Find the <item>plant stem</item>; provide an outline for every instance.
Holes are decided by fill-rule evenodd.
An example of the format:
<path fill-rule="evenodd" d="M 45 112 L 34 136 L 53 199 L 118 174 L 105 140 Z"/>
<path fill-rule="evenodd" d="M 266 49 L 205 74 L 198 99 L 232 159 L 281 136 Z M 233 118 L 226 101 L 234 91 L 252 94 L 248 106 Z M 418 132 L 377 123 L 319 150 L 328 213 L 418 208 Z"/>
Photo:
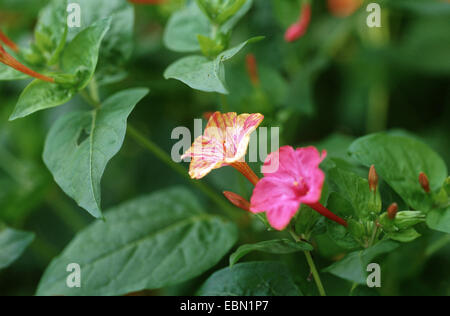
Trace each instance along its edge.
<path fill-rule="evenodd" d="M 135 128 L 129 124 L 127 129 L 129 134 L 137 143 L 150 152 L 156 157 L 177 173 L 186 179 L 195 186 L 213 201 L 222 209 L 226 212 L 229 217 L 233 219 L 238 219 L 238 214 L 235 210 L 225 199 L 210 188 L 201 182 L 194 180 L 190 178 L 187 171 L 184 167 L 179 164 L 175 163 L 168 154 L 164 151 L 157 145 L 143 135 Z"/>
<path fill-rule="evenodd" d="M 308 251 L 304 251 L 305 256 L 309 266 L 319 292 L 321 296 L 326 296 L 326 294 L 322 283 L 319 275 L 312 257 L 310 252 Z"/>
<path fill-rule="evenodd" d="M 317 287 L 320 294 L 320 296 L 326 296 L 326 293 L 320 278 L 320 276 L 317 270 L 313 259 L 311 255 L 310 251 L 304 251 L 305 256 L 311 272 L 312 274 Z M 289 229 L 288 231 L 296 242 L 300 242 L 301 240 L 299 236 L 297 235 L 293 229 Z"/>

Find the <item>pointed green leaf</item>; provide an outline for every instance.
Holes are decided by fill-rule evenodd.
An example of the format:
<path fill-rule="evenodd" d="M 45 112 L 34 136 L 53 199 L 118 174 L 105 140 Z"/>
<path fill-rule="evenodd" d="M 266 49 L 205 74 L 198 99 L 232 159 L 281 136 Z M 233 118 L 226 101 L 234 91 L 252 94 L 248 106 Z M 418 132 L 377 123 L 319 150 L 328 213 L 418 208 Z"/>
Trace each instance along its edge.
<path fill-rule="evenodd" d="M 265 241 L 254 244 L 246 244 L 239 247 L 230 257 L 230 267 L 237 263 L 240 259 L 249 253 L 255 251 L 259 251 L 268 253 L 273 254 L 288 254 L 297 252 L 302 251 L 312 251 L 315 249 L 309 243 L 303 242 L 297 242 L 287 239 L 276 239 L 274 240 Z"/>
<path fill-rule="evenodd" d="M 54 260 L 47 269 L 38 287 L 37 295 L 121 295 L 146 289 L 155 289 L 184 282 L 201 274 L 214 266 L 229 250 L 237 240 L 237 229 L 235 225 L 217 216 L 204 213 L 193 194 L 182 188 L 173 188 L 154 193 L 125 203 L 107 212 L 105 222 L 97 221 L 79 233 L 76 237 L 66 248 L 61 255 Z M 66 268 L 69 263 L 78 263 L 81 268 L 81 288 L 67 288 L 66 283 L 67 273 Z"/>
<path fill-rule="evenodd" d="M 216 92 L 224 94 L 228 94 L 228 91 L 226 87 L 224 69 L 224 62 L 232 58 L 248 44 L 263 39 L 260 37 L 256 37 L 242 43 L 237 46 L 226 51 L 218 55 L 214 60 L 210 60 L 202 56 L 191 56 L 180 59 L 168 67 L 163 75 L 167 79 L 176 79 L 184 83 L 194 89 L 207 92 Z"/>
<path fill-rule="evenodd" d="M 52 173 L 59 186 L 82 207 L 95 217 L 102 217 L 100 203 L 100 181 L 107 164 L 112 157 L 120 150 L 125 136 L 127 124 L 127 118 L 137 103 L 148 93 L 148 89 L 131 89 L 116 94 L 105 101 L 99 109 L 87 112 L 79 112 L 69 113 L 58 120 L 51 129 L 47 138 L 44 151 L 44 162 Z"/>
<path fill-rule="evenodd" d="M 278 262 L 250 262 L 238 264 L 232 268 L 226 268 L 218 271 L 208 278 L 199 291 L 199 295 L 204 296 L 303 296 L 300 290 L 296 285 L 290 272 L 284 265 Z"/>
<path fill-rule="evenodd" d="M 26 232 L 16 230 L 12 229 L 0 224 L 0 269 L 6 268 L 21 256 L 24 251 L 34 239 L 34 234 Z"/>
<path fill-rule="evenodd" d="M 61 67 L 64 73 L 76 76 L 77 80 L 76 85 L 58 84 L 35 80 L 27 86 L 20 96 L 18 102 L 9 120 L 13 120 L 24 117 L 38 111 L 58 106 L 67 102 L 79 91 L 85 88 L 91 79 L 96 69 L 101 42 L 110 27 L 111 19 L 104 19 L 80 32 L 66 47 L 61 58 Z"/>

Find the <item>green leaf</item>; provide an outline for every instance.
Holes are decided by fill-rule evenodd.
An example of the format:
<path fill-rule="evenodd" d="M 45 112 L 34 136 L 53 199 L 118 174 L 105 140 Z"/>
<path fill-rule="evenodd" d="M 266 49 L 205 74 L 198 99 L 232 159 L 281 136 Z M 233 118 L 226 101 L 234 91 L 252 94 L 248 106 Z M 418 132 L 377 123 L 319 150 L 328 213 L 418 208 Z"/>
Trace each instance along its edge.
<path fill-rule="evenodd" d="M 229 250 L 237 240 L 237 230 L 235 225 L 217 216 L 204 213 L 193 194 L 181 187 L 164 190 L 130 201 L 107 212 L 105 222 L 97 221 L 81 232 L 75 238 L 66 248 L 61 255 L 54 260 L 47 269 L 38 287 L 37 295 L 121 295 L 146 289 L 155 289 L 184 282 L 201 274 L 215 265 Z M 65 285 L 68 274 L 65 269 L 69 263 L 78 263 L 81 268 L 81 288 L 69 288 Z"/>
<path fill-rule="evenodd" d="M 328 175 L 333 183 L 335 183 L 342 197 L 344 197 L 351 205 L 353 209 L 353 213 L 356 218 L 364 219 L 368 219 L 378 214 L 382 208 L 382 203 L 378 189 L 375 193 L 370 190 L 368 180 L 361 177 L 351 172 L 339 168 L 335 168 L 328 171 Z"/>
<path fill-rule="evenodd" d="M 395 250 L 399 245 L 398 243 L 387 240 L 386 241 L 382 241 L 371 247 L 360 251 L 356 251 L 348 254 L 341 260 L 324 269 L 323 271 L 330 273 L 336 276 L 358 284 L 366 284 L 367 274 L 367 267 L 374 259 L 383 254 Z"/>
<path fill-rule="evenodd" d="M 0 224 L 0 269 L 6 268 L 21 256 L 24 251 L 34 239 L 34 234 L 26 232 L 16 230 L 12 229 Z"/>
<path fill-rule="evenodd" d="M 445 208 L 447 209 L 435 209 L 428 213 L 426 222 L 427 222 L 428 227 L 432 229 L 450 234 L 450 207 Z"/>
<path fill-rule="evenodd" d="M 121 80 L 124 76 L 122 70 L 132 54 L 134 44 L 134 6 L 127 1 L 121 0 L 77 0 L 76 2 L 80 5 L 82 14 L 81 17 L 81 28 L 70 28 L 68 36 L 69 40 L 73 38 L 86 28 L 99 21 L 106 18 L 111 18 L 112 20 L 110 29 L 104 38 L 100 54 L 99 63 L 96 72 L 96 78 L 99 84 L 107 84 Z M 117 75 L 118 71 L 122 73 L 120 76 Z"/>
<path fill-rule="evenodd" d="M 346 219 L 349 225 L 348 229 L 336 223 L 331 221 L 327 221 L 327 233 L 331 239 L 335 241 L 337 245 L 345 249 L 351 249 L 351 250 L 361 247 L 356 238 L 360 238 L 359 234 L 355 234 L 354 230 L 351 230 L 352 226 L 358 227 L 358 222 L 352 220 L 355 216 L 355 212 L 351 204 L 339 194 L 335 192 L 331 193 L 327 203 L 327 207 L 334 213 L 342 218 Z"/>
<path fill-rule="evenodd" d="M 20 96 L 14 111 L 9 120 L 11 121 L 31 114 L 41 110 L 58 106 L 67 102 L 79 91 L 83 89 L 87 86 L 93 75 L 97 64 L 100 47 L 102 40 L 109 28 L 112 19 L 102 20 L 81 32 L 66 46 L 61 59 L 61 67 L 64 73 L 76 76 L 77 80 L 76 85 L 58 84 L 35 80 L 27 86 Z"/>
<path fill-rule="evenodd" d="M 29 78 L 30 77 L 26 75 L 1 63 L 0 64 L 0 81 L 6 81 L 21 80 Z"/>
<path fill-rule="evenodd" d="M 87 112 L 77 112 L 69 113 L 59 119 L 51 129 L 46 141 L 43 158 L 45 163 L 60 187 L 83 208 L 96 218 L 102 217 L 100 202 L 100 181 L 107 164 L 112 157 L 120 150 L 125 136 L 127 124 L 127 118 L 137 103 L 148 93 L 148 89 L 132 89 L 117 93 L 105 101 L 99 109 Z"/>
<path fill-rule="evenodd" d="M 255 251 L 259 251 L 268 253 L 273 254 L 288 254 L 297 252 L 302 251 L 313 251 L 314 249 L 311 245 L 306 242 L 297 242 L 287 239 L 276 239 L 274 240 L 264 241 L 254 244 L 248 244 L 240 246 L 230 257 L 230 267 L 237 263 L 241 258 L 251 252 Z"/>
<path fill-rule="evenodd" d="M 387 234 L 387 236 L 391 239 L 396 241 L 405 243 L 414 241 L 416 239 L 421 236 L 414 228 L 410 228 L 399 232 L 395 232 Z"/>
<path fill-rule="evenodd" d="M 171 50 L 178 52 L 195 52 L 200 51 L 200 47 L 197 38 L 198 35 L 209 36 L 211 27 L 209 21 L 193 0 L 192 3 L 185 8 L 174 13 L 169 20 L 166 26 L 163 39 L 165 46 Z"/>
<path fill-rule="evenodd" d="M 184 83 L 194 89 L 207 92 L 216 92 L 224 94 L 228 94 L 225 81 L 225 75 L 224 62 L 232 58 L 248 44 L 263 39 L 260 37 L 256 37 L 242 43 L 235 47 L 223 52 L 214 59 L 216 60 L 210 60 L 202 56 L 191 56 L 180 59 L 167 68 L 164 74 L 165 79 L 176 79 Z"/>
<path fill-rule="evenodd" d="M 425 193 L 418 180 L 420 172 L 424 172 L 428 177 L 432 192 L 439 190 L 448 175 L 446 166 L 443 160 L 431 149 L 425 144 L 415 139 L 403 136 L 398 136 L 381 133 L 366 136 L 357 140 L 351 145 L 349 150 L 351 155 L 361 163 L 368 167 L 374 164 L 378 173 L 405 201 L 412 209 L 421 210 L 427 212 L 432 208 L 433 204 L 431 195 Z"/>
<path fill-rule="evenodd" d="M 42 10 L 35 28 L 35 42 L 32 47 L 42 58 L 45 62 L 45 63 L 50 65 L 58 62 L 59 56 L 65 45 L 68 28 L 67 23 L 67 11 L 68 0 L 53 0 L 46 6 Z"/>
<path fill-rule="evenodd" d="M 226 268 L 218 271 L 208 278 L 199 291 L 198 295 L 205 296 L 303 296 L 298 287 L 296 286 L 290 273 L 283 264 L 276 262 L 250 262 L 248 263 L 242 263 L 238 264 L 232 268 Z"/>

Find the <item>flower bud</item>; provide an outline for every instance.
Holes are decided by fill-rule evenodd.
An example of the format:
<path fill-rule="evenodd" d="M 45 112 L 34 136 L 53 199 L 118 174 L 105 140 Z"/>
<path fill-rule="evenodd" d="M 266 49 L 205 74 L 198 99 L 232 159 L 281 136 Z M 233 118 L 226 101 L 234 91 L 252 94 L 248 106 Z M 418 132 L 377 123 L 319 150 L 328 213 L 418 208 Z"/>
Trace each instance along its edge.
<path fill-rule="evenodd" d="M 368 176 L 369 186 L 369 187 L 372 192 L 376 192 L 378 185 L 379 178 L 374 165 L 373 164 L 370 168 Z"/>
<path fill-rule="evenodd" d="M 260 81 L 259 80 L 258 67 L 256 59 L 254 55 L 252 54 L 248 54 L 246 57 L 246 65 L 247 71 L 251 81 L 254 86 L 258 86 Z"/>
<path fill-rule="evenodd" d="M 424 172 L 420 172 L 419 177 L 419 182 L 421 186 L 426 193 L 430 193 L 431 190 L 430 189 L 429 181 L 427 176 Z"/>
<path fill-rule="evenodd" d="M 306 32 L 308 28 L 310 22 L 311 16 L 311 6 L 309 3 L 305 3 L 302 7 L 301 13 L 298 21 L 288 28 L 288 29 L 285 34 L 285 41 L 288 42 L 292 42 L 298 39 L 303 36 Z"/>
<path fill-rule="evenodd" d="M 394 223 L 400 230 L 406 229 L 411 227 L 426 220 L 426 215 L 419 211 L 400 211 L 402 212 L 398 212 L 395 218 Z"/>
<path fill-rule="evenodd" d="M 235 206 L 246 211 L 249 211 L 250 209 L 250 203 L 238 194 L 228 191 L 224 191 L 223 193 L 226 198 Z"/>
<path fill-rule="evenodd" d="M 387 211 L 388 217 L 390 220 L 394 220 L 396 217 L 398 210 L 398 205 L 397 203 L 393 203 L 388 207 Z"/>
<path fill-rule="evenodd" d="M 14 52 L 18 52 L 19 51 L 19 47 L 11 40 L 0 30 L 0 42 L 2 42 L 7 46 L 13 50 Z"/>

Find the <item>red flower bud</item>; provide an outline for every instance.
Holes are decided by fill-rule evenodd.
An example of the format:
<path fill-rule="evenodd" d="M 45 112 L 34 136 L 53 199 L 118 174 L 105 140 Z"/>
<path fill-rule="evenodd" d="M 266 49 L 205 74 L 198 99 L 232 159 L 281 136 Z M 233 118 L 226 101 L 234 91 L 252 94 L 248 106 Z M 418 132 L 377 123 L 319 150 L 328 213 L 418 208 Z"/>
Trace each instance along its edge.
<path fill-rule="evenodd" d="M 387 210 L 388 218 L 392 220 L 394 220 L 398 211 L 398 204 L 396 203 L 392 203 L 388 208 Z"/>
<path fill-rule="evenodd" d="M 372 192 L 376 192 L 378 185 L 379 178 L 374 165 L 373 164 L 370 168 L 368 176 L 369 186 L 369 187 Z"/>
<path fill-rule="evenodd" d="M 248 54 L 246 57 L 246 65 L 248 74 L 253 85 L 257 86 L 258 84 L 259 86 L 259 78 L 257 62 L 255 56 L 252 54 Z"/>
<path fill-rule="evenodd" d="M 308 28 L 310 22 L 311 16 L 311 7 L 310 3 L 305 3 L 302 7 L 300 16 L 298 21 L 295 23 L 290 27 L 288 29 L 285 34 L 285 40 L 288 42 L 292 42 L 298 39 L 303 36 L 306 32 Z"/>
<path fill-rule="evenodd" d="M 238 194 L 228 191 L 224 191 L 223 193 L 226 198 L 234 205 L 237 207 L 246 211 L 249 211 L 250 209 L 250 203 Z"/>
<path fill-rule="evenodd" d="M 426 193 L 430 193 L 431 190 L 430 189 L 429 181 L 427 175 L 423 172 L 422 171 L 419 175 L 419 182 L 422 187 Z"/>
<path fill-rule="evenodd" d="M 340 17 L 345 17 L 349 16 L 355 12 L 362 4 L 362 0 L 328 0 L 328 8 L 331 13 L 335 16 Z"/>
<path fill-rule="evenodd" d="M 13 51 L 17 52 L 19 51 L 19 47 L 12 41 L 0 30 L 0 42 L 3 42 L 6 46 L 10 47 Z"/>

